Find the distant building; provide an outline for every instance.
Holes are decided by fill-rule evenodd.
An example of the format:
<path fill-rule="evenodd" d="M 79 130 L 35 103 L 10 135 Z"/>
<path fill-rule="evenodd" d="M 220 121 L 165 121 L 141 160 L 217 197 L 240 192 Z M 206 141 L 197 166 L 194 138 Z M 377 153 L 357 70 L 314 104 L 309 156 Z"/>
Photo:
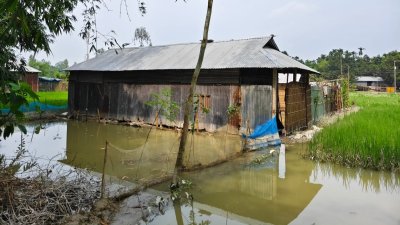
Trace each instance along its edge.
<path fill-rule="evenodd" d="M 39 90 L 42 91 L 56 91 L 59 85 L 62 80 L 62 79 L 46 77 L 39 77 Z"/>
<path fill-rule="evenodd" d="M 356 85 L 358 90 L 370 90 L 368 89 L 375 90 L 380 90 L 381 87 L 386 86 L 384 85 L 384 81 L 381 77 L 367 76 L 357 76 L 356 79 L 355 85 Z"/>
<path fill-rule="evenodd" d="M 24 66 L 25 70 L 25 74 L 22 74 L 20 78 L 20 80 L 25 82 L 29 84 L 34 92 L 38 92 L 39 90 L 39 84 L 38 75 L 41 71 L 29 66 Z"/>

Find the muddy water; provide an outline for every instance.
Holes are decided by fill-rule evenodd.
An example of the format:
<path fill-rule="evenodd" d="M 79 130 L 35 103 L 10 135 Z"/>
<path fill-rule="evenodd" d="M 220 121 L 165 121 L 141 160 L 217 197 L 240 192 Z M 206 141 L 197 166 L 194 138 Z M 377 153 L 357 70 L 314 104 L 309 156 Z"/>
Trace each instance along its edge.
<path fill-rule="evenodd" d="M 305 146 L 298 145 L 294 146 L 287 146 L 284 160 L 277 157 L 259 165 L 252 163 L 262 152 L 248 154 L 238 159 L 225 164 L 198 172 L 185 174 L 186 178 L 192 180 L 194 184 L 192 192 L 194 199 L 193 206 L 185 205 L 180 208 L 172 208 L 163 215 L 155 219 L 151 224 L 192 224 L 193 220 L 197 224 L 207 223 L 216 224 L 400 224 L 400 176 L 391 173 L 366 170 L 345 168 L 329 164 L 318 164 L 301 158 L 299 154 L 304 150 Z M 167 190 L 164 185 L 161 189 Z"/>
<path fill-rule="evenodd" d="M 157 217 L 149 224 L 200 224 L 205 221 L 214 224 L 400 224 L 400 178 L 398 174 L 357 169 L 351 169 L 329 164 L 318 164 L 301 158 L 299 154 L 305 149 L 303 145 L 286 146 L 285 153 L 268 159 L 259 164 L 253 162 L 265 152 L 250 153 L 224 164 L 199 171 L 184 174 L 185 177 L 193 181 L 194 185 L 192 191 L 194 198 L 193 206 L 183 206 L 179 208 L 171 208 L 162 216 Z M 109 141 L 106 172 L 114 177 L 133 180 L 159 176 L 171 172 L 178 146 L 179 133 L 171 131 L 153 130 L 145 142 L 150 129 L 92 123 L 83 123 L 71 121 L 43 125 L 44 129 L 37 135 L 32 135 L 34 126 L 28 126 L 28 135 L 24 136 L 26 148 L 44 164 L 52 159 L 74 167 L 87 168 L 98 172 L 102 170 L 105 142 Z M 192 165 L 204 165 L 221 158 L 232 156 L 240 150 L 241 142 L 237 137 L 227 135 L 211 136 L 201 134 L 189 139 L 188 147 L 190 151 L 186 158 Z M 0 142 L 0 153 L 11 155 L 20 143 L 21 135 L 17 132 L 11 138 Z M 168 184 L 163 184 L 156 188 L 167 191 Z"/>
<path fill-rule="evenodd" d="M 105 124 L 94 122 L 85 122 L 69 121 L 64 122 L 45 124 L 39 134 L 34 134 L 33 130 L 37 124 L 27 125 L 28 134 L 23 136 L 26 148 L 46 166 L 50 158 L 70 166 L 89 169 L 96 172 L 102 172 L 106 145 L 107 140 L 106 174 L 118 178 L 133 181 L 143 179 L 148 180 L 173 173 L 179 142 L 179 133 L 175 131 L 145 128 L 138 128 L 126 126 Z M 224 133 L 212 136 L 202 133 L 189 135 L 187 146 L 188 151 L 184 159 L 187 166 L 205 166 L 219 160 L 229 158 L 241 152 L 242 145 L 240 137 Z M 21 140 L 20 132 L 16 132 L 12 137 L 0 143 L 0 152 L 11 156 L 15 151 Z M 196 152 L 195 149 L 202 149 Z"/>

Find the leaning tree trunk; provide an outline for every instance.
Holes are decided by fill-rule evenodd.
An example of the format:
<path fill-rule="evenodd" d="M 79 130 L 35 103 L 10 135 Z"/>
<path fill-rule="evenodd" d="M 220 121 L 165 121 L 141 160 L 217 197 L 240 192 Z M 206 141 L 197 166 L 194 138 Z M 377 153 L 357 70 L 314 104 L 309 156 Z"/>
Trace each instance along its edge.
<path fill-rule="evenodd" d="M 184 120 L 182 133 L 176 162 L 174 172 L 173 179 L 173 183 L 177 183 L 177 177 L 178 173 L 182 170 L 183 166 L 183 157 L 187 140 L 189 124 L 189 116 L 192 110 L 193 104 L 193 97 L 197 82 L 204 56 L 208 39 L 208 33 L 212 10 L 213 0 L 208 0 L 208 5 L 203 34 L 199 56 L 195 70 L 192 77 L 191 84 L 189 92 L 189 95 L 184 107 Z"/>

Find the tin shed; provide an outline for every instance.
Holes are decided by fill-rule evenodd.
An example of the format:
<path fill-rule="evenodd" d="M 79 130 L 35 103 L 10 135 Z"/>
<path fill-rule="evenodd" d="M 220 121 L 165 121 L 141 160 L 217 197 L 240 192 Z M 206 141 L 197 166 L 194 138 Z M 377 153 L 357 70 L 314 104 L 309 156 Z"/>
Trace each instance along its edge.
<path fill-rule="evenodd" d="M 232 133 L 247 132 L 279 113 L 278 82 L 278 73 L 289 73 L 301 75 L 300 83 L 293 85 L 296 89 L 287 97 L 298 102 L 289 107 L 295 115 L 300 109 L 305 109 L 300 122 L 285 121 L 294 129 L 307 126 L 311 118 L 310 100 L 310 89 L 308 83 L 309 74 L 318 72 L 304 65 L 290 57 L 280 52 L 272 36 L 266 37 L 208 43 L 196 91 L 197 100 L 200 107 L 193 112 L 192 118 L 195 128 L 212 132 L 228 127 Z M 93 116 L 126 121 L 139 121 L 147 123 L 154 123 L 156 116 L 155 110 L 146 104 L 150 99 L 152 94 L 166 88 L 172 91 L 171 100 L 182 106 L 187 98 L 191 79 L 197 60 L 200 47 L 200 43 L 190 43 L 148 47 L 116 49 L 109 50 L 87 61 L 70 67 L 69 92 L 69 110 L 71 114 L 78 113 L 86 113 Z M 161 117 L 162 123 L 169 126 L 182 127 L 183 121 L 183 106 L 181 108 L 174 123 Z M 206 107 L 206 111 L 198 109 Z M 290 100 L 285 104 L 291 104 Z"/>
<path fill-rule="evenodd" d="M 39 90 L 39 84 L 38 75 L 41 71 L 29 66 L 24 66 L 24 72 L 21 76 L 20 74 L 20 80 L 25 82 L 29 84 L 31 87 L 33 91 L 38 92 Z"/>

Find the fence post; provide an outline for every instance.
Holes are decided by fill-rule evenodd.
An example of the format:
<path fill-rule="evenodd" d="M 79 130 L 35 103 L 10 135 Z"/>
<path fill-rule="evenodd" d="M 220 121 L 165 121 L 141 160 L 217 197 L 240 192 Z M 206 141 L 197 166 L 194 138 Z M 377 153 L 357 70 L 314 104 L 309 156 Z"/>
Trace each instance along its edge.
<path fill-rule="evenodd" d="M 104 198 L 105 190 L 105 172 L 107 157 L 107 151 L 108 143 L 106 140 L 105 148 L 103 164 L 102 174 L 101 189 L 101 196 L 102 200 Z"/>

